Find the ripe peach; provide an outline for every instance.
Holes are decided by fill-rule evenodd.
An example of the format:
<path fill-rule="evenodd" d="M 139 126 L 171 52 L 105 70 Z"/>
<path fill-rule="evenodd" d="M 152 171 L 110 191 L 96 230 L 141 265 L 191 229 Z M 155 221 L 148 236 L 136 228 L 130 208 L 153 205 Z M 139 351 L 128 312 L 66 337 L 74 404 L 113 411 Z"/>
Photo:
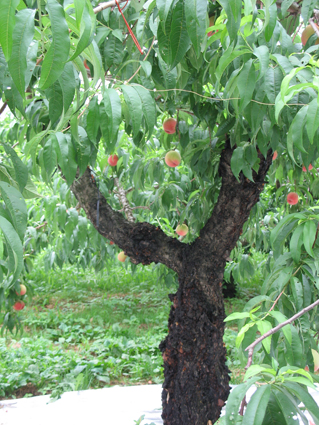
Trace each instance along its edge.
<path fill-rule="evenodd" d="M 18 301 L 13 305 L 13 309 L 17 311 L 18 311 L 22 310 L 25 306 L 25 303 L 22 301 Z"/>
<path fill-rule="evenodd" d="M 277 151 L 274 151 L 274 153 L 272 158 L 273 162 L 277 157 L 278 155 Z"/>
<path fill-rule="evenodd" d="M 298 198 L 299 198 L 297 193 L 293 192 L 290 192 L 287 196 L 287 200 L 288 204 L 292 205 L 296 205 L 298 202 Z"/>
<path fill-rule="evenodd" d="M 86 58 L 84 61 L 84 65 L 87 70 L 90 70 L 89 66 L 87 64 Z"/>
<path fill-rule="evenodd" d="M 177 122 L 174 118 L 170 118 L 165 121 L 164 120 L 163 127 L 164 131 L 169 134 L 174 134 L 176 130 L 176 126 Z"/>
<path fill-rule="evenodd" d="M 181 157 L 178 151 L 169 151 L 165 156 L 165 163 L 170 167 L 175 167 L 179 165 L 181 161 Z"/>
<path fill-rule="evenodd" d="M 307 170 L 305 166 L 303 164 L 302 170 L 303 172 L 307 172 Z M 313 170 L 313 166 L 310 164 L 308 168 L 308 170 L 309 172 L 312 168 Z"/>
<path fill-rule="evenodd" d="M 18 292 L 15 293 L 18 293 L 16 294 L 21 296 L 25 295 L 26 291 L 26 288 L 24 284 L 21 284 L 20 286 L 20 290 L 19 294 Z"/>
<path fill-rule="evenodd" d="M 125 262 L 125 260 L 127 257 L 127 255 L 125 255 L 124 251 L 121 251 L 118 255 L 118 260 L 121 262 Z"/>
<path fill-rule="evenodd" d="M 315 32 L 311 25 L 309 25 L 304 29 L 303 33 L 302 31 L 301 39 L 303 46 L 305 46 L 308 40 L 314 33 Z M 318 44 L 319 42 L 319 38 L 318 38 L 315 43 L 316 44 Z M 319 29 L 318 25 L 315 26 Z"/>
<path fill-rule="evenodd" d="M 176 229 L 176 233 L 181 236 L 185 236 L 188 232 L 188 226 L 185 224 L 181 224 L 183 225 L 178 225 Z"/>
<path fill-rule="evenodd" d="M 115 155 L 110 155 L 108 159 L 108 164 L 112 166 L 116 166 L 118 161 L 118 157 L 115 153 Z"/>

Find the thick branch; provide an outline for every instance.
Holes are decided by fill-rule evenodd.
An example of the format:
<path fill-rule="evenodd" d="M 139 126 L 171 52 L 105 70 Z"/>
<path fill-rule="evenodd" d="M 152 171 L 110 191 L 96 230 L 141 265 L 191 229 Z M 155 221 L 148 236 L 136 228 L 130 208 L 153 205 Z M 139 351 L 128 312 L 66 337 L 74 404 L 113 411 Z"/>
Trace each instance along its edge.
<path fill-rule="evenodd" d="M 124 210 L 126 217 L 129 220 L 127 221 L 133 222 L 135 221 L 132 212 L 132 210 L 127 199 L 126 194 L 123 188 L 120 183 L 118 178 L 116 177 L 114 180 L 116 185 L 118 189 L 118 194 L 119 198 Z"/>
<path fill-rule="evenodd" d="M 97 212 L 98 190 L 96 185 L 92 180 L 90 171 L 88 168 L 83 175 L 72 183 L 71 189 L 89 219 L 101 235 L 115 242 L 130 258 L 133 263 L 149 264 L 153 262 L 158 263 L 162 263 L 179 273 L 182 268 L 183 253 L 188 245 L 180 243 L 177 239 L 168 237 L 161 229 L 148 223 L 132 223 L 125 219 L 122 214 L 112 209 L 104 197 L 100 193 L 99 212 L 99 224 L 97 227 Z"/>
<path fill-rule="evenodd" d="M 242 231 L 242 227 L 249 217 L 252 207 L 258 202 L 260 194 L 264 186 L 264 179 L 272 161 L 272 154 L 269 150 L 266 160 L 259 151 L 260 166 L 258 173 L 253 171 L 253 182 L 240 173 L 238 182 L 231 169 L 231 158 L 234 150 L 228 144 L 222 153 L 219 168 L 219 173 L 222 179 L 222 184 L 217 203 L 214 208 L 212 215 L 200 233 L 200 238 L 194 244 L 195 250 L 198 245 L 206 248 L 207 254 L 212 260 L 222 257 L 226 260 L 237 242 Z M 219 237 L 222 233 L 223 237 Z"/>

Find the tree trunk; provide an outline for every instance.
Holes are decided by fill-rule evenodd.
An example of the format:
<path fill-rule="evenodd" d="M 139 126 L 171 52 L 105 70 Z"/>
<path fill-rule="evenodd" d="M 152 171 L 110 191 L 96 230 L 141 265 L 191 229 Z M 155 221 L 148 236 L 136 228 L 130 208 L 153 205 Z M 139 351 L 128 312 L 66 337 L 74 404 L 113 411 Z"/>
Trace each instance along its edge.
<path fill-rule="evenodd" d="M 263 189 L 265 176 L 271 163 L 272 154 L 270 150 L 265 159 L 259 151 L 260 164 L 258 173 L 253 171 L 253 182 L 240 173 L 238 180 L 234 177 L 230 166 L 233 149 L 227 141 L 221 156 L 219 170 L 222 183 L 217 202 L 210 218 L 200 232 L 200 236 L 190 246 L 164 234 L 161 229 L 148 223 L 133 223 L 125 219 L 121 213 L 113 210 L 104 197 L 99 198 L 98 190 L 88 170 L 72 184 L 71 189 L 93 224 L 102 235 L 115 242 L 130 258 L 131 262 L 146 264 L 161 262 L 178 273 L 179 279 L 179 287 L 177 293 L 170 296 L 172 303 L 169 319 L 169 334 L 160 346 L 164 362 L 164 380 L 162 397 L 163 407 L 163 419 L 165 425 L 211 425 L 219 418 L 221 409 L 229 394 L 229 371 L 225 364 L 226 352 L 223 344 L 224 322 L 225 317 L 222 290 L 223 275 L 226 261 L 239 238 L 244 224 Z"/>
<path fill-rule="evenodd" d="M 160 346 L 165 366 L 162 399 L 164 424 L 175 425 L 211 425 L 219 418 L 221 409 L 229 393 L 229 371 L 225 364 L 226 360 L 226 351 L 223 344 L 224 322 L 225 317 L 221 284 L 223 275 L 222 271 L 216 276 L 213 263 L 208 269 L 198 264 L 190 253 L 185 256 L 184 269 L 179 280 L 180 284 L 177 293 L 171 296 L 172 304 L 169 320 L 169 334 Z M 212 290 L 206 295 L 201 288 L 209 286 Z"/>

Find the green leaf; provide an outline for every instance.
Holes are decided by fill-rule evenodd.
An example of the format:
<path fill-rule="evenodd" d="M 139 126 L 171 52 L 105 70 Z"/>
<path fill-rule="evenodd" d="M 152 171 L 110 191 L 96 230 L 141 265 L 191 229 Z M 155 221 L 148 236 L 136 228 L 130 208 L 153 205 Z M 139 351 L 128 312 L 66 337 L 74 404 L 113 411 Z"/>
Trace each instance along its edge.
<path fill-rule="evenodd" d="M 9 255 L 8 262 L 8 267 L 9 271 L 13 273 L 12 285 L 16 281 L 20 274 L 23 268 L 23 247 L 20 239 L 17 233 L 11 223 L 7 220 L 4 217 L 0 216 L 0 227 L 2 231 L 6 241 L 7 245 L 8 257 Z"/>
<path fill-rule="evenodd" d="M 62 73 L 60 77 L 59 78 L 59 82 L 62 90 L 63 98 L 63 104 L 64 114 L 67 112 L 71 104 L 74 97 L 75 92 L 76 84 L 74 73 L 74 68 L 72 63 L 66 63 Z"/>
<path fill-rule="evenodd" d="M 197 0 L 185 0 L 185 5 L 186 25 L 188 33 L 194 47 L 197 56 L 199 56 L 201 49 L 201 44 L 205 36 L 206 30 L 207 1 Z"/>
<path fill-rule="evenodd" d="M 4 182 L 0 182 L 0 188 L 1 196 L 11 217 L 11 221 L 22 242 L 27 226 L 27 217 L 28 217 L 26 205 L 22 195 L 19 191 L 9 184 Z"/>
<path fill-rule="evenodd" d="M 304 389 L 303 386 L 296 384 L 298 383 L 288 382 L 285 380 L 283 384 L 283 386 L 287 388 L 291 393 L 298 397 L 301 402 L 305 405 L 305 407 L 310 414 L 317 420 L 315 421 L 319 421 L 319 408 L 316 401 L 315 401 L 309 393 L 309 392 Z"/>
<path fill-rule="evenodd" d="M 272 329 L 272 327 L 271 323 L 266 320 L 261 320 L 263 321 L 257 321 L 256 323 L 258 330 L 259 331 L 261 335 L 263 335 L 267 332 Z M 262 341 L 262 343 L 265 349 L 268 354 L 270 353 L 271 341 L 271 336 L 269 336 Z"/>
<path fill-rule="evenodd" d="M 166 21 L 172 4 L 174 0 L 156 0 L 156 5 L 159 11 L 160 22 L 162 26 L 164 33 L 165 34 L 166 34 L 165 29 L 166 25 Z"/>
<path fill-rule="evenodd" d="M 236 424 L 240 405 L 249 388 L 260 378 L 256 376 L 249 379 L 245 382 L 233 388 L 231 392 L 227 401 L 226 407 L 225 418 L 225 425 L 232 425 Z"/>
<path fill-rule="evenodd" d="M 218 1 L 224 9 L 227 15 L 227 20 L 226 25 L 230 39 L 231 44 L 233 40 L 237 38 L 237 34 L 240 27 L 241 19 L 241 7 L 242 1 L 240 0 L 232 0 L 231 2 L 228 0 L 218 0 Z"/>
<path fill-rule="evenodd" d="M 268 7 L 265 7 L 266 18 L 265 21 L 265 39 L 268 43 L 269 42 L 273 34 L 277 21 L 277 4 L 273 4 Z"/>
<path fill-rule="evenodd" d="M 268 68 L 269 64 L 269 50 L 267 46 L 258 46 L 260 47 L 254 49 L 254 55 L 259 59 L 260 69 L 258 79 L 259 80 L 264 76 L 266 72 L 270 69 L 274 72 L 273 68 Z M 267 86 L 267 91 L 268 89 L 268 84 Z"/>
<path fill-rule="evenodd" d="M 158 31 L 158 39 L 160 54 L 163 59 L 170 67 L 172 69 L 183 59 L 191 44 L 186 27 L 186 22 L 184 6 L 183 2 L 179 1 L 173 10 L 172 14 L 172 18 L 169 30 L 169 39 L 162 30 L 162 26 L 159 26 Z"/>
<path fill-rule="evenodd" d="M 88 136 L 93 144 L 97 147 L 97 137 L 100 125 L 100 114 L 97 95 L 91 99 L 88 110 L 87 119 L 87 124 L 86 129 Z"/>
<path fill-rule="evenodd" d="M 241 319 L 250 317 L 250 314 L 247 312 L 236 312 L 229 315 L 225 318 L 224 322 L 228 322 L 229 321 Z"/>
<path fill-rule="evenodd" d="M 245 162 L 244 157 L 244 149 L 241 147 L 239 147 L 235 149 L 232 155 L 231 162 L 231 168 L 234 175 L 238 180 L 238 178 L 239 174 L 244 165 Z"/>
<path fill-rule="evenodd" d="M 262 425 L 268 403 L 270 397 L 271 389 L 271 385 L 263 385 L 259 386 L 252 396 L 249 402 L 245 411 L 244 419 L 247 424 L 254 425 Z"/>
<path fill-rule="evenodd" d="M 139 96 L 141 101 L 143 114 L 144 116 L 148 131 L 148 137 L 150 138 L 153 132 L 154 127 L 156 123 L 156 107 L 155 102 L 149 91 L 144 88 L 140 86 L 133 86 L 133 87 L 137 92 Z"/>
<path fill-rule="evenodd" d="M 90 161 L 91 155 L 91 147 L 90 142 L 87 136 L 87 134 L 83 127 L 79 126 L 78 129 L 78 137 L 74 139 L 74 135 L 72 131 L 72 133 L 73 141 L 76 152 L 76 159 L 77 163 L 79 166 L 80 175 L 79 176 L 83 175 Z M 71 125 L 72 127 L 72 122 Z"/>
<path fill-rule="evenodd" d="M 56 146 L 56 150 L 59 164 L 61 168 L 63 175 L 65 178 L 68 185 L 70 186 L 74 180 L 77 170 L 77 164 L 75 159 L 76 155 L 75 151 L 70 138 L 66 135 L 59 132 L 55 134 L 55 139 L 57 143 L 55 142 Z"/>
<path fill-rule="evenodd" d="M 35 10 L 25 9 L 18 12 L 16 16 L 16 24 L 13 31 L 12 52 L 8 65 L 11 76 L 23 99 L 25 95 L 26 83 L 27 59 L 27 53 L 34 34 L 34 20 Z"/>
<path fill-rule="evenodd" d="M 15 174 L 15 179 L 18 184 L 20 192 L 22 192 L 27 183 L 28 177 L 28 169 L 27 167 L 21 160 L 18 156 L 14 149 L 12 148 L 8 145 L 4 143 L 3 145 L 6 153 L 10 158 L 12 162 L 14 168 Z"/>
<path fill-rule="evenodd" d="M 317 227 L 314 221 L 308 221 L 304 224 L 303 231 L 303 241 L 305 248 L 307 252 L 310 256 L 314 257 L 314 254 L 312 246 L 313 246 L 315 240 Z"/>
<path fill-rule="evenodd" d="M 279 311 L 273 310 L 268 312 L 270 313 L 269 314 L 277 320 L 278 324 L 285 322 L 287 319 L 288 318 Z M 281 329 L 288 342 L 291 344 L 292 340 L 290 325 L 291 324 L 288 324 Z"/>
<path fill-rule="evenodd" d="M 189 49 L 191 44 L 188 34 L 187 30 L 185 13 L 184 6 L 183 2 L 179 2 L 176 6 L 173 11 L 172 17 L 171 30 L 169 38 L 170 40 L 170 56 L 168 64 L 172 70 L 184 57 L 186 53 Z"/>
<path fill-rule="evenodd" d="M 121 103 L 119 96 L 116 90 L 112 89 L 105 90 L 103 98 L 105 111 L 108 119 L 106 124 L 107 132 L 108 133 L 104 135 L 108 138 L 107 143 L 110 143 L 116 140 L 119 127 L 122 120 Z M 102 121 L 102 115 L 101 118 L 101 126 L 103 132 Z"/>
<path fill-rule="evenodd" d="M 48 99 L 49 103 L 49 115 L 52 125 L 54 125 L 61 116 L 61 115 L 63 111 L 63 95 L 61 86 L 58 80 L 57 80 L 45 91 L 47 99 Z"/>
<path fill-rule="evenodd" d="M 316 7 L 317 1 L 315 0 L 303 0 L 301 7 L 301 15 L 304 23 L 307 24 L 309 19 L 311 16 L 315 7 Z"/>
<path fill-rule="evenodd" d="M 96 19 L 90 2 L 84 2 L 84 8 L 83 5 L 83 1 L 75 0 L 76 19 L 78 27 L 80 30 L 80 35 L 79 39 L 77 43 L 76 50 L 72 56 L 69 60 L 71 61 L 75 58 L 80 55 L 83 50 L 90 44 L 93 39 L 95 28 Z"/>
<path fill-rule="evenodd" d="M 57 158 L 55 142 L 56 139 L 55 136 L 51 136 L 47 141 L 43 149 L 43 158 L 44 162 L 45 170 L 48 176 L 51 177 L 51 175 L 54 170 L 57 166 Z"/>
<path fill-rule="evenodd" d="M 12 37 L 15 24 L 15 10 L 21 0 L 2 0 L 0 3 L 0 20 L 1 24 L 0 39 L 0 43 L 7 62 L 9 61 L 11 55 L 12 49 L 12 44 L 13 42 Z"/>
<path fill-rule="evenodd" d="M 24 199 L 31 199 L 38 198 L 42 198 L 42 195 L 39 194 L 36 187 L 29 176 L 27 183 L 22 193 Z"/>
<path fill-rule="evenodd" d="M 141 99 L 137 91 L 131 86 L 121 85 L 121 89 L 122 89 L 125 101 L 128 107 L 128 111 L 132 122 L 133 133 L 133 137 L 137 136 L 141 127 L 142 117 L 142 104 Z"/>
<path fill-rule="evenodd" d="M 68 26 L 65 19 L 64 8 L 55 0 L 47 0 L 47 8 L 51 23 L 52 37 L 52 41 L 48 51 L 46 54 L 42 64 L 41 73 L 41 77 L 39 82 L 39 86 L 41 89 L 45 89 L 52 85 L 60 76 L 62 74 L 64 67 L 69 55 L 70 43 Z"/>
<path fill-rule="evenodd" d="M 256 73 L 252 58 L 243 66 L 243 67 L 237 78 L 237 85 L 241 98 L 239 104 L 239 111 L 242 111 L 247 105 L 251 101 L 252 97 L 254 91 L 257 78 L 256 77 Z"/>
<path fill-rule="evenodd" d="M 299 263 L 301 254 L 301 249 L 303 242 L 303 238 L 302 240 L 301 235 L 303 232 L 303 226 L 301 223 L 295 230 L 292 235 L 290 242 L 290 250 L 293 260 L 297 263 Z"/>
<path fill-rule="evenodd" d="M 309 104 L 308 110 L 306 118 L 306 125 L 307 133 L 311 144 L 312 142 L 313 144 L 313 139 L 316 132 L 319 126 L 319 112 L 318 103 L 317 99 L 313 99 Z"/>

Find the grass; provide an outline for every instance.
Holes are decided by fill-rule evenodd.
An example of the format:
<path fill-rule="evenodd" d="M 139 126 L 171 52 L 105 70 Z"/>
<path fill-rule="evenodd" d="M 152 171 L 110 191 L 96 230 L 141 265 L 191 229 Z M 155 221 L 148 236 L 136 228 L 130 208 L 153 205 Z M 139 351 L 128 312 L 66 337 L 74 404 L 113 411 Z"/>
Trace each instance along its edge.
<path fill-rule="evenodd" d="M 167 323 L 170 306 L 168 294 L 177 288 L 167 287 L 155 277 L 151 267 L 138 267 L 133 276 L 122 266 L 114 266 L 98 275 L 91 271 L 80 271 L 71 266 L 47 273 L 43 271 L 39 262 L 33 272 L 28 275 L 26 300 L 27 306 L 20 315 L 23 321 L 24 329 L 23 335 L 15 338 L 8 334 L 0 340 L 0 399 L 51 393 L 55 398 L 65 391 L 104 387 L 118 384 L 123 385 L 153 383 L 162 383 L 163 377 L 162 358 L 158 346 L 167 333 Z M 238 383 L 243 379 L 235 343 L 237 333 L 236 328 L 226 328 L 224 341 L 227 351 L 228 366 L 233 372 L 232 384 Z M 233 311 L 240 311 L 245 303 L 244 299 L 234 299 L 225 303 L 227 315 Z"/>

